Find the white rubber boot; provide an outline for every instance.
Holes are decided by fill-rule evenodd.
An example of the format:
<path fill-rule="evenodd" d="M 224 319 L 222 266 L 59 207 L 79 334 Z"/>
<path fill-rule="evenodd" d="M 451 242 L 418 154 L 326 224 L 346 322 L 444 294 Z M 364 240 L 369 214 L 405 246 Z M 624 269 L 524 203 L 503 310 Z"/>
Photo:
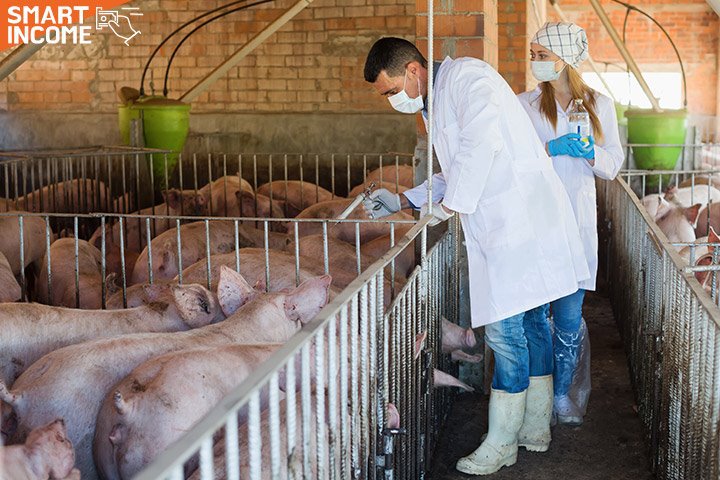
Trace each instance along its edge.
<path fill-rule="evenodd" d="M 517 437 L 524 417 L 527 391 L 512 394 L 501 390 L 492 389 L 489 404 L 489 425 L 487 437 L 479 447 L 471 454 L 458 460 L 455 468 L 461 472 L 473 475 L 486 475 L 494 473 L 504 466 L 510 466 L 516 463 L 518 446 Z"/>
<path fill-rule="evenodd" d="M 530 377 L 530 382 L 527 390 L 526 407 L 522 426 L 518 434 L 518 447 L 525 447 L 528 451 L 543 452 L 548 450 L 551 440 L 550 422 L 553 406 L 553 376 L 551 374 L 544 376 Z"/>

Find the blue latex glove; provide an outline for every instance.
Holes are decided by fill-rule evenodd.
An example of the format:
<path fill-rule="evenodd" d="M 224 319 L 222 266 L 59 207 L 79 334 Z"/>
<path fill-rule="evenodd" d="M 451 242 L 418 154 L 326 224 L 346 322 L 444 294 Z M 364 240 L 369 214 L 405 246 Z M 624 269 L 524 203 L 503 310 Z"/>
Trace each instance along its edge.
<path fill-rule="evenodd" d="M 595 145 L 594 137 L 592 136 L 588 136 L 588 145 L 585 145 L 584 148 L 586 152 L 582 155 L 582 157 L 589 160 L 593 160 L 595 157 L 594 145 Z"/>
<path fill-rule="evenodd" d="M 586 153 L 580 134 L 574 133 L 569 133 L 548 142 L 548 151 L 551 156 L 566 155 L 574 157 L 583 157 Z"/>

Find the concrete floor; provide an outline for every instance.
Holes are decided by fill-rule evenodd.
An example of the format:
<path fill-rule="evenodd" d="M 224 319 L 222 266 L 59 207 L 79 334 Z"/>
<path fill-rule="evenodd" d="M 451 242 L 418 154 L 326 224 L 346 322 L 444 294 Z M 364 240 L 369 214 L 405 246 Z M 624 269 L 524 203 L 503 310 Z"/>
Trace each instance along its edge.
<path fill-rule="evenodd" d="M 551 479 L 574 480 L 642 480 L 655 478 L 649 471 L 649 459 L 642 437 L 640 421 L 634 410 L 634 403 L 625 356 L 608 299 L 598 294 L 589 294 L 585 302 L 584 315 L 590 332 L 592 359 L 591 363 L 593 388 L 584 425 L 580 427 L 555 427 L 552 432 L 553 438 L 549 451 L 545 453 L 533 453 L 520 449 L 517 464 L 507 467 L 489 477 L 495 480 Z M 454 466 L 457 459 L 475 449 L 487 427 L 487 397 L 481 394 L 464 394 L 457 397 L 437 449 L 431 478 L 439 480 L 467 479 L 471 477 L 455 471 Z"/>

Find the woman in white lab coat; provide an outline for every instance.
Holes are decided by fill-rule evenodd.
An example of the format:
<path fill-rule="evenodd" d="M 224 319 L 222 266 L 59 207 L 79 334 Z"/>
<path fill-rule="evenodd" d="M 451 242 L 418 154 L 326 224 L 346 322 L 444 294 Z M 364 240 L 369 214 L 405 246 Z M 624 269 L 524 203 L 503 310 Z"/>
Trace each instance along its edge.
<path fill-rule="evenodd" d="M 595 291 L 598 260 L 598 249 L 595 176 L 611 181 L 616 176 L 624 160 L 613 101 L 586 85 L 577 69 L 588 56 L 587 38 L 583 29 L 574 23 L 545 23 L 535 35 L 530 44 L 532 73 L 540 83 L 536 89 L 519 95 L 519 99 L 526 110 L 570 198 L 583 242 L 591 278 L 580 282 L 576 292 L 551 303 L 554 322 L 553 348 L 554 352 L 554 411 L 559 423 L 578 425 L 582 423 L 582 413 L 568 395 L 577 361 L 581 341 L 582 307 L 585 290 Z M 583 105 L 589 113 L 591 134 L 587 143 L 575 132 L 570 132 L 568 114 L 577 98 L 583 99 Z"/>

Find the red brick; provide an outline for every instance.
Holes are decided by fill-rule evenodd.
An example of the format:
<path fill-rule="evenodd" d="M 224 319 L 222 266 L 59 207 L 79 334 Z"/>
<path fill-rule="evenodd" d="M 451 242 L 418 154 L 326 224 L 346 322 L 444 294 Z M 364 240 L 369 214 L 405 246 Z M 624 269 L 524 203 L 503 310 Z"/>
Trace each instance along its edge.
<path fill-rule="evenodd" d="M 437 15 L 434 20 L 434 34 L 439 37 L 448 36 L 483 36 L 483 16 L 479 15 Z M 427 22 L 418 22 L 417 27 L 418 36 L 427 36 Z"/>

